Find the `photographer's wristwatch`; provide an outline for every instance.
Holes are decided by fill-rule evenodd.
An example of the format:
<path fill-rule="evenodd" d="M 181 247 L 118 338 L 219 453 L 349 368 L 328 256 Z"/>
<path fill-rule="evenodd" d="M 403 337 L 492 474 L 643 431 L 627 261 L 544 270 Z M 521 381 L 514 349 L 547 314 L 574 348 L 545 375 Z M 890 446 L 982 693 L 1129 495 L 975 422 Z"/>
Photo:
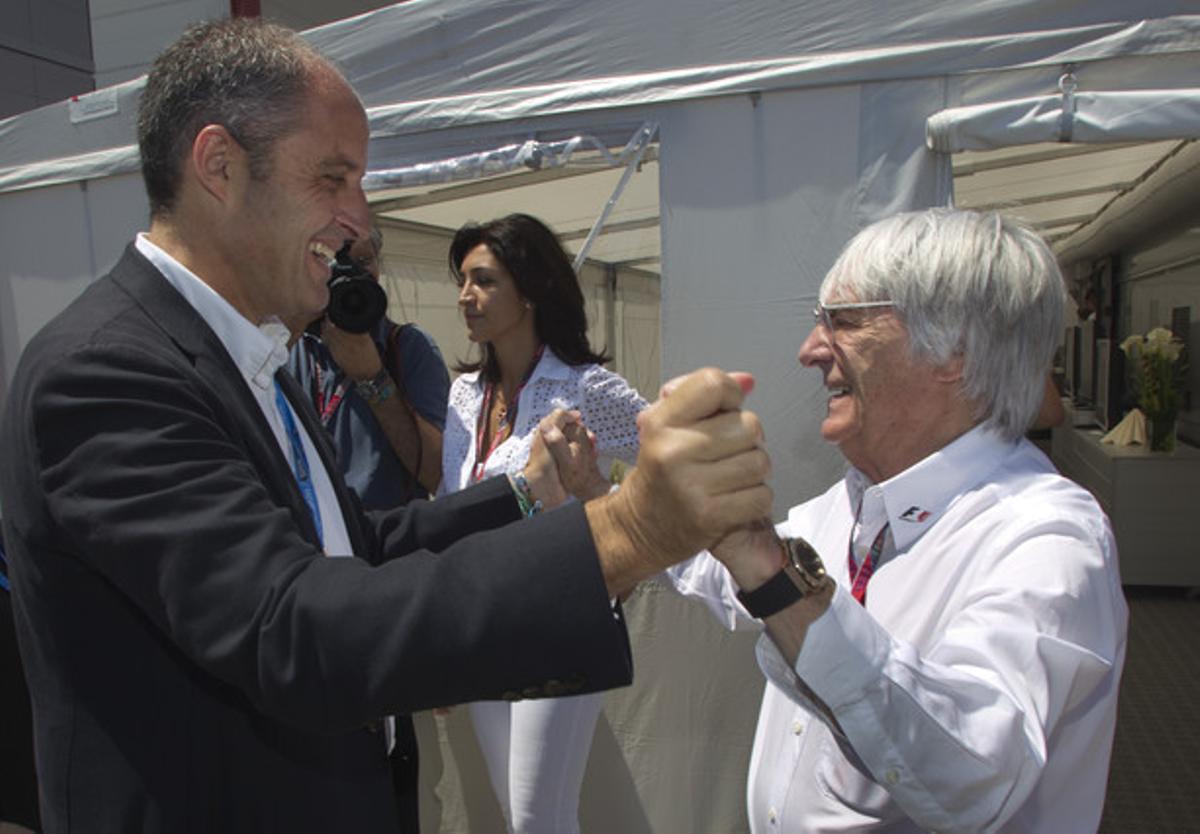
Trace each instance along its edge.
<path fill-rule="evenodd" d="M 356 380 L 354 384 L 357 394 L 369 404 L 374 404 L 382 402 L 389 398 L 394 392 L 395 388 L 390 376 L 385 368 L 381 368 L 379 372 L 372 378 L 364 380 Z"/>
<path fill-rule="evenodd" d="M 785 556 L 783 566 L 778 573 L 761 586 L 751 591 L 738 591 L 737 598 L 753 617 L 763 619 L 780 611 L 803 598 L 819 592 L 832 585 L 832 580 L 828 577 L 820 557 L 808 542 L 800 537 L 778 539 Z"/>

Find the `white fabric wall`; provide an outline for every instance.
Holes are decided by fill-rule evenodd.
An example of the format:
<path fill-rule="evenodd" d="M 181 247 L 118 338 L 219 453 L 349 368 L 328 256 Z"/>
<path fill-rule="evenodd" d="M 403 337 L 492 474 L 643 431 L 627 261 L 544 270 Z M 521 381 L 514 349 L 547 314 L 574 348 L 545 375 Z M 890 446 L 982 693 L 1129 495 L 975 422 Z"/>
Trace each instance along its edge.
<path fill-rule="evenodd" d="M 145 228 L 148 208 L 140 173 L 99 180 L 63 184 L 29 191 L 0 194 L 0 251 L 4 252 L 4 266 L 0 270 L 0 405 L 22 350 L 30 338 L 84 289 L 90 281 L 113 265 L 136 231 Z"/>
<path fill-rule="evenodd" d="M 809 329 L 819 283 L 845 242 L 874 215 L 931 202 L 938 192 L 930 183 L 938 170 L 922 145 L 924 125 L 915 81 L 885 88 L 896 107 L 913 106 L 912 128 L 883 127 L 872 113 L 883 88 L 857 85 L 724 98 L 695 106 L 667 107 L 660 116 L 663 217 L 663 323 L 665 377 L 705 364 L 752 371 L 760 382 L 747 404 L 762 417 L 774 466 L 777 518 L 790 506 L 817 493 L 842 473 L 841 456 L 818 436 L 826 399 L 820 372 L 800 369 L 795 354 Z"/>

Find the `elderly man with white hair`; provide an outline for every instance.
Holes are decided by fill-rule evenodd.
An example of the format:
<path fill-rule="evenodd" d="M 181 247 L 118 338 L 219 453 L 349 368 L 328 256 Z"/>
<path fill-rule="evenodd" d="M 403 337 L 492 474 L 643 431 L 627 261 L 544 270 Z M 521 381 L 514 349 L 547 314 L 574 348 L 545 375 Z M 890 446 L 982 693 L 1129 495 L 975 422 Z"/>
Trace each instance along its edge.
<path fill-rule="evenodd" d="M 792 509 L 783 523 L 733 534 L 712 550 L 668 573 L 677 590 L 704 600 L 725 625 L 766 624 L 757 655 L 768 680 L 752 753 L 747 797 L 752 832 L 917 831 L 1095 832 L 1100 820 L 1111 750 L 1127 621 L 1110 524 L 1090 494 L 1063 477 L 1023 435 L 1037 414 L 1063 315 L 1065 289 L 1053 255 L 1033 232 L 994 213 L 931 210 L 895 216 L 864 229 L 847 247 L 822 284 L 813 328 L 799 350 L 800 364 L 821 371 L 830 396 L 821 435 L 838 446 L 850 465 L 845 477 L 823 494 Z"/>

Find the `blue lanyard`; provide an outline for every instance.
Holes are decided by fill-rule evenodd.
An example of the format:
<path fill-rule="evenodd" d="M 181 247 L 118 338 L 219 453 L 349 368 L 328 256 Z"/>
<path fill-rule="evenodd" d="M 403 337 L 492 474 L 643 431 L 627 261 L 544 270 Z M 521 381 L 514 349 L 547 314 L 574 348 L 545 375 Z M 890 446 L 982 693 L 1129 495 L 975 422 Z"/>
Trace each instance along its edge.
<path fill-rule="evenodd" d="M 0 588 L 7 592 L 11 591 L 11 588 L 7 574 L 7 564 L 4 551 L 2 546 L 0 546 Z"/>
<path fill-rule="evenodd" d="M 288 437 L 291 449 L 291 461 L 299 488 L 308 506 L 320 540 L 323 544 L 323 530 L 319 506 L 306 455 L 291 410 L 279 384 L 276 379 L 275 383 L 277 408 L 283 421 Z"/>

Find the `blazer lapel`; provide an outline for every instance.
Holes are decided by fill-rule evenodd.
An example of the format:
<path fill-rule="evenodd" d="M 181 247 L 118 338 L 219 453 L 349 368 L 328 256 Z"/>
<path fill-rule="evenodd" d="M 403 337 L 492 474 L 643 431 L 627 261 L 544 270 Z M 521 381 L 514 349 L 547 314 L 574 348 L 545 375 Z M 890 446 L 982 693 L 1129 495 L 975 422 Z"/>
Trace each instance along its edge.
<path fill-rule="evenodd" d="M 196 311 L 131 243 L 110 274 L 114 282 L 125 290 L 189 360 L 197 373 L 225 407 L 231 423 L 243 436 L 234 440 L 242 444 L 255 467 L 263 474 L 264 486 L 276 502 L 289 508 L 306 538 L 318 548 L 322 545 L 309 509 L 296 482 L 293 469 L 236 364 L 214 332 Z M 345 509 L 347 499 L 341 493 L 346 491 L 338 469 L 329 465 L 326 454 L 323 450 L 320 455 L 334 483 L 356 554 L 361 552 L 363 536 Z M 293 391 L 284 390 L 298 414 L 305 410 L 296 404 L 304 397 L 294 396 L 295 384 L 292 380 Z M 305 426 L 317 446 L 321 431 L 314 432 L 305 419 Z"/>

